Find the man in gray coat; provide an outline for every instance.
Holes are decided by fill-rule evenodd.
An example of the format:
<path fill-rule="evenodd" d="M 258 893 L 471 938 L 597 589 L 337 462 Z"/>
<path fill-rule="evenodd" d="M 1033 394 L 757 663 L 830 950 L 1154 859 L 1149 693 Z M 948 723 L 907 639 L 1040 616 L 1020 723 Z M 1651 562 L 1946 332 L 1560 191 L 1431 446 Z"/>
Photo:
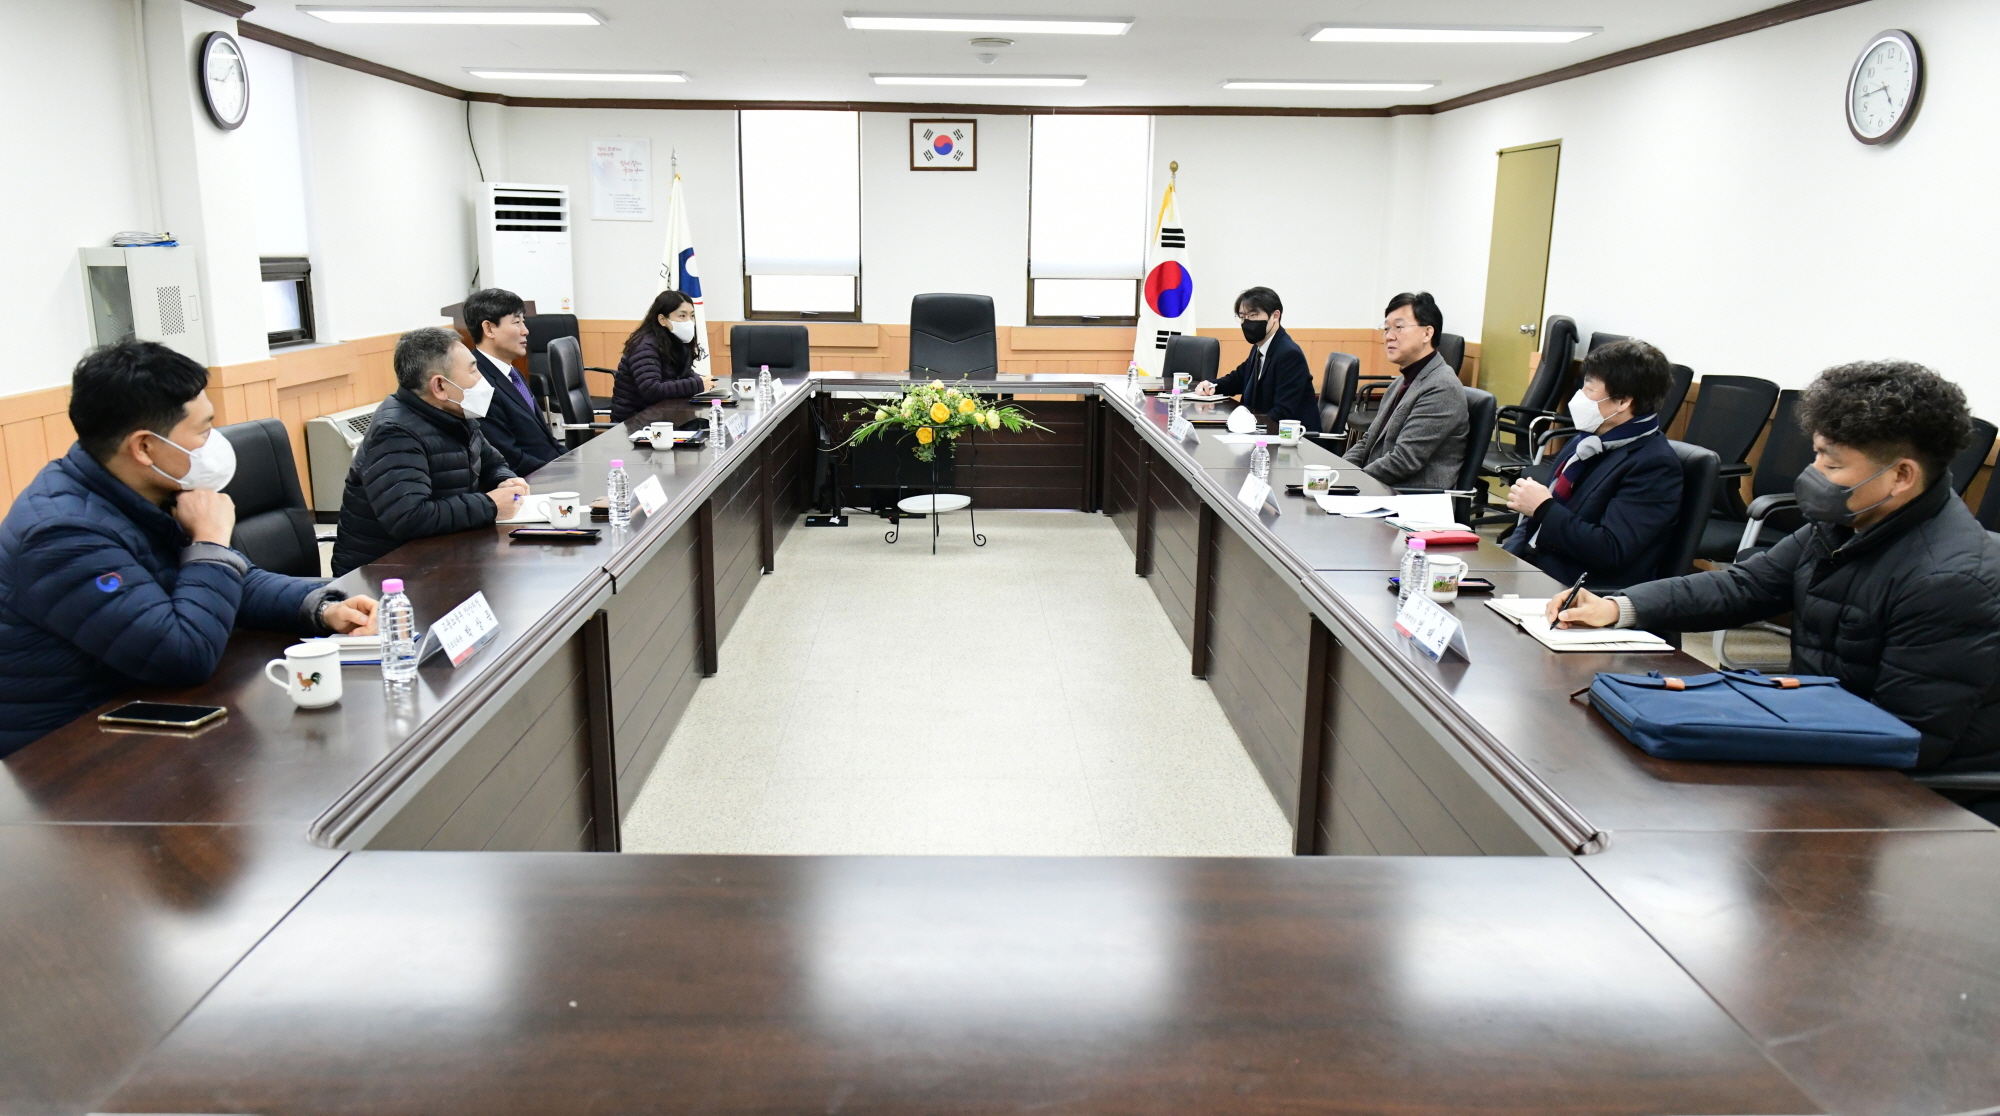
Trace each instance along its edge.
<path fill-rule="evenodd" d="M 1428 291 L 1397 294 L 1386 307 L 1383 334 L 1386 355 L 1403 373 L 1387 390 L 1382 405 L 1359 444 L 1348 449 L 1345 459 L 1382 483 L 1400 487 L 1450 489 L 1456 484 L 1466 450 L 1470 422 L 1464 393 L 1456 373 L 1435 350 L 1435 340 L 1442 330 L 1442 314 Z"/>

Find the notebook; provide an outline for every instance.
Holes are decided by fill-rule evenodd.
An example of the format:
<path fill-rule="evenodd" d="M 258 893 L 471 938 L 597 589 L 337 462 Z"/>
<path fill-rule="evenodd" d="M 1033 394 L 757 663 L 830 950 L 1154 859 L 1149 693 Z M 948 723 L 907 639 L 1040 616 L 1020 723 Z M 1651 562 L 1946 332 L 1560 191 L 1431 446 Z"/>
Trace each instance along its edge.
<path fill-rule="evenodd" d="M 1673 651 L 1672 645 L 1652 633 L 1629 629 L 1552 628 L 1544 618 L 1548 599 L 1500 598 L 1483 601 L 1486 606 L 1515 624 L 1540 643 L 1554 651 L 1629 652 Z"/>

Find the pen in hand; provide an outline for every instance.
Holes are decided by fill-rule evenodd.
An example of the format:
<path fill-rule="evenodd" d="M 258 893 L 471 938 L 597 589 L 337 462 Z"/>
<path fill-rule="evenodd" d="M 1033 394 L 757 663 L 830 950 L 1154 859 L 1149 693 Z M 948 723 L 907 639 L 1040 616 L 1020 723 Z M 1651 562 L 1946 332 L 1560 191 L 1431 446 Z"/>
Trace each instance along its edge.
<path fill-rule="evenodd" d="M 1589 573 L 1585 572 L 1581 573 L 1569 591 L 1557 612 L 1559 626 L 1566 627 L 1568 623 L 1560 620 L 1561 613 L 1567 611 L 1573 606 L 1587 579 Z"/>

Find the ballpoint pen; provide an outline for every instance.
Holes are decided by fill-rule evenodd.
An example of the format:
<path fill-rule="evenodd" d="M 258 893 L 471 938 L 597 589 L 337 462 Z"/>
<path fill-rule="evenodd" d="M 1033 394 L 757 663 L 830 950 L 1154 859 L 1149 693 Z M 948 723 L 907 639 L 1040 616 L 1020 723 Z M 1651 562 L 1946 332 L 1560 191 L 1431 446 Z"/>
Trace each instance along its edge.
<path fill-rule="evenodd" d="M 1557 611 L 1558 622 L 1561 623 L 1560 618 L 1561 613 L 1571 608 L 1587 580 L 1588 572 L 1581 573 Z"/>

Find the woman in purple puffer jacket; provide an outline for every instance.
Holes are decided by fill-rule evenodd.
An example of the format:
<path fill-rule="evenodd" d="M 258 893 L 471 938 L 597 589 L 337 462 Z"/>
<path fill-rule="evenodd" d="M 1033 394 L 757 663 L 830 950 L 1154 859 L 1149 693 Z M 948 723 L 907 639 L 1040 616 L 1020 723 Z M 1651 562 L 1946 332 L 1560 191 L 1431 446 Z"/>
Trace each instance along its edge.
<path fill-rule="evenodd" d="M 706 388 L 704 378 L 693 371 L 694 362 L 707 354 L 697 339 L 694 304 L 686 294 L 670 290 L 659 293 L 639 327 L 629 336 L 615 375 L 611 420 L 618 423 L 662 401 L 693 396 Z"/>

